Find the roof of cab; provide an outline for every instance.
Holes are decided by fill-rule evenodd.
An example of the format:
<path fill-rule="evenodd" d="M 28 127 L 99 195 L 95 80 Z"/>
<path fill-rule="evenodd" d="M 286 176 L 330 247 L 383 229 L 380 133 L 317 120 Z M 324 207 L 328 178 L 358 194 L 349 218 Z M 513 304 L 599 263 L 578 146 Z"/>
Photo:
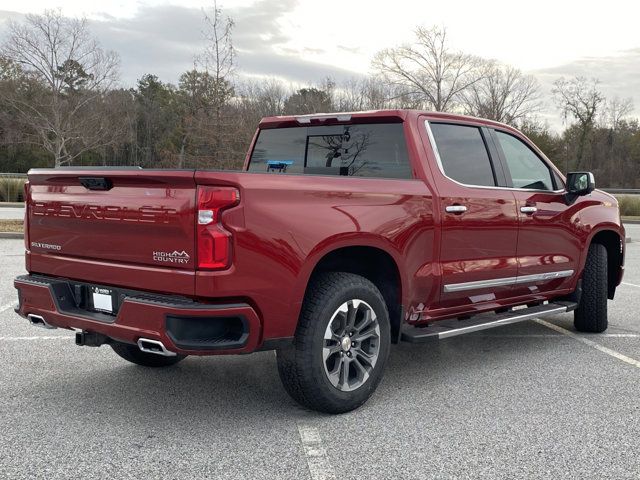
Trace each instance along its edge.
<path fill-rule="evenodd" d="M 449 113 L 407 109 L 387 109 L 378 110 L 351 112 L 320 113 L 301 115 L 273 116 L 263 118 L 258 127 L 262 129 L 283 128 L 307 125 L 329 125 L 345 123 L 384 122 L 401 122 L 420 116 L 426 116 L 432 119 L 436 119 L 445 121 L 464 122 L 494 126 L 514 130 L 509 125 L 486 119 L 457 114 Z"/>

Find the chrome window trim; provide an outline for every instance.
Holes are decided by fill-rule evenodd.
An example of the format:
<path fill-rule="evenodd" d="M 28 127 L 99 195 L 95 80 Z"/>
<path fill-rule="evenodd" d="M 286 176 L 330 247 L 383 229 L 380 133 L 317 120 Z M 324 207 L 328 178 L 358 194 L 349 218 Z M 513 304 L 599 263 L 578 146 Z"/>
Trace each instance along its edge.
<path fill-rule="evenodd" d="M 450 177 L 445 173 L 437 145 L 432 131 L 430 125 L 430 120 L 424 120 L 425 125 L 430 144 L 434 153 L 440 171 L 445 178 L 461 186 L 469 188 L 480 189 L 488 189 L 501 190 L 518 191 L 557 194 L 565 192 L 565 189 L 555 190 L 550 190 L 530 189 L 514 187 L 489 186 L 466 184 L 458 181 Z M 474 125 L 460 124 L 456 123 L 451 125 L 464 126 L 481 129 L 481 127 Z M 444 121 L 442 122 L 434 122 L 437 123 L 447 123 Z"/>
<path fill-rule="evenodd" d="M 563 270 L 561 271 L 547 272 L 543 273 L 513 277 L 506 277 L 495 279 L 449 284 L 445 284 L 443 288 L 444 293 L 450 293 L 462 291 L 480 289 L 501 286 L 516 285 L 541 281 L 570 277 L 574 275 L 574 270 Z"/>

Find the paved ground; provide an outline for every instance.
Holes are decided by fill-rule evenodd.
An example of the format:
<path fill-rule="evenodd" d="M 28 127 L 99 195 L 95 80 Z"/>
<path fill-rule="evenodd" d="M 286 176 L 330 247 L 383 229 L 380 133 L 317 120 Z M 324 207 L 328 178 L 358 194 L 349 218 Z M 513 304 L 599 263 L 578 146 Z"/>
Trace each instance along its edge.
<path fill-rule="evenodd" d="M 69 332 L 34 329 L 7 308 L 14 300 L 11 278 L 23 271 L 22 240 L 0 240 L 0 363 L 0 478 L 235 478 L 239 479 L 402 478 L 640 478 L 640 243 L 629 244 L 625 282 L 610 306 L 610 328 L 606 335 L 579 335 L 574 338 L 533 321 L 443 341 L 433 346 L 404 344 L 394 347 L 385 378 L 375 396 L 361 410 L 335 417 L 308 412 L 293 403 L 280 387 L 273 352 L 226 358 L 190 358 L 170 370 L 148 370 L 125 363 L 106 347 L 95 349 L 75 347 Z M 570 315 L 560 315 L 549 320 L 573 332 Z M 631 237 L 640 238 L 640 226 L 630 226 Z"/>
<path fill-rule="evenodd" d="M 0 207 L 0 220 L 20 219 L 24 219 L 24 207 Z"/>

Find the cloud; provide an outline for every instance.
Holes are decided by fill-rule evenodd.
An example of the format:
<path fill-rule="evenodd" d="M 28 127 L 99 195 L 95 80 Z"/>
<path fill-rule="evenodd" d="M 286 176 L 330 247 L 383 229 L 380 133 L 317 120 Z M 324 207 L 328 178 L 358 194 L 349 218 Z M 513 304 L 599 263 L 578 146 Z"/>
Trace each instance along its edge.
<path fill-rule="evenodd" d="M 357 46 L 354 47 L 337 44 L 337 48 L 340 50 L 353 54 L 362 54 L 362 48 Z"/>
<path fill-rule="evenodd" d="M 94 14 L 91 19 L 91 28 L 105 49 L 117 51 L 121 58 L 121 82 L 125 87 L 133 86 L 142 75 L 151 73 L 168 82 L 176 83 L 180 74 L 193 67 L 195 58 L 202 52 L 205 46 L 203 35 L 205 29 L 204 14 L 202 9 L 171 5 L 149 6 L 141 5 L 132 18 L 119 18 L 106 14 Z M 276 76 L 295 83 L 316 83 L 328 76 L 341 80 L 360 75 L 342 68 L 305 60 L 304 55 L 316 49 L 288 47 L 295 43 L 282 31 L 281 18 L 296 7 L 297 0 L 260 0 L 246 7 L 227 8 L 223 12 L 234 20 L 233 42 L 237 52 L 238 74 L 252 76 Z M 0 36 L 6 29 L 6 19 L 13 18 L 20 21 L 21 13 L 0 11 Z"/>
<path fill-rule="evenodd" d="M 304 23 L 299 17 L 301 8 L 308 5 L 300 0 L 256 0 L 250 5 L 225 8 L 224 12 L 235 21 L 233 39 L 237 54 L 238 75 L 276 77 L 299 84 L 320 83 L 327 75 L 339 81 L 361 76 L 366 72 L 355 72 L 355 66 L 343 60 L 353 60 L 365 55 L 368 40 L 365 35 L 351 40 L 336 36 L 302 33 L 290 28 L 293 20 Z M 113 16 L 113 12 L 92 14 L 90 26 L 105 48 L 117 51 L 121 57 L 121 76 L 123 86 L 134 86 L 138 78 L 147 73 L 153 73 L 165 81 L 176 83 L 180 74 L 193 67 L 194 59 L 205 47 L 203 32 L 205 26 L 202 9 L 173 5 L 147 6 L 141 2 L 133 16 L 125 18 Z M 540 80 L 545 98 L 545 114 L 555 126 L 559 126 L 560 116 L 551 99 L 552 84 L 558 78 L 579 75 L 600 78 L 601 89 L 607 97 L 633 97 L 636 109 L 635 116 L 640 113 L 640 46 L 607 57 L 586 57 L 553 67 L 530 72 Z M 8 19 L 22 20 L 23 14 L 0 10 L 0 37 L 5 33 Z M 342 67 L 331 63 L 333 58 L 342 60 Z"/>
<path fill-rule="evenodd" d="M 540 81 L 545 94 L 550 96 L 554 81 L 561 77 L 568 78 L 578 76 L 597 79 L 601 82 L 598 87 L 608 99 L 619 98 L 632 98 L 635 108 L 634 116 L 640 116 L 640 47 L 623 51 L 616 55 L 601 57 L 586 57 L 561 65 L 532 72 Z M 546 107 L 551 110 L 555 107 L 551 104 Z"/>

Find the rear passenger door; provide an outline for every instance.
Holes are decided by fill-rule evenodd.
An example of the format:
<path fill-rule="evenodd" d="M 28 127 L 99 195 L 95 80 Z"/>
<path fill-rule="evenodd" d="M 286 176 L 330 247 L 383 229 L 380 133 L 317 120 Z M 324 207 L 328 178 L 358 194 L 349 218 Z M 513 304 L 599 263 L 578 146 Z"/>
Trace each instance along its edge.
<path fill-rule="evenodd" d="M 563 181 L 547 161 L 540 156 L 525 140 L 512 132 L 496 129 L 492 132 L 499 154 L 503 161 L 508 184 L 516 198 L 519 220 L 518 255 L 518 283 L 514 294 L 520 296 L 536 296 L 568 287 L 577 269 L 581 253 L 580 244 L 574 229 L 578 227 L 571 219 L 571 208 L 566 204 L 564 196 L 565 191 Z"/>
<path fill-rule="evenodd" d="M 436 161 L 431 163 L 434 183 L 439 194 L 439 202 L 433 202 L 440 207 L 441 229 L 440 267 L 442 283 L 440 301 L 434 308 L 433 315 L 446 314 L 472 310 L 474 306 L 496 303 L 500 300 L 512 296 L 517 274 L 517 261 L 516 254 L 518 219 L 515 198 L 511 190 L 504 188 L 506 180 L 490 131 L 480 124 L 466 123 L 455 123 L 426 120 L 424 124 Z"/>

